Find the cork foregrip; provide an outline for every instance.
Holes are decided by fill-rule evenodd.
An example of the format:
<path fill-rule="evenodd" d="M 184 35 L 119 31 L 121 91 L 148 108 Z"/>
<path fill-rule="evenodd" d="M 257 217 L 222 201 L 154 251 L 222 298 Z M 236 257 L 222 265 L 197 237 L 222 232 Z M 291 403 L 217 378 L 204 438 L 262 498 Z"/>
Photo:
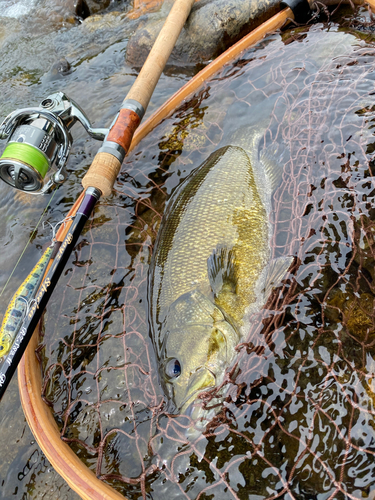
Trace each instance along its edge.
<path fill-rule="evenodd" d="M 140 103 L 146 111 L 152 94 L 180 33 L 190 12 L 195 0 L 175 0 L 171 10 L 137 78 L 125 99 L 133 99 Z"/>
<path fill-rule="evenodd" d="M 195 0 L 175 0 L 171 10 L 159 35 L 141 71 L 125 99 L 135 99 L 146 110 L 152 94 L 179 35 Z M 89 170 L 82 180 L 83 188 L 94 187 L 100 190 L 103 196 L 111 195 L 112 188 L 121 166 L 120 161 L 109 153 L 98 153 L 95 158 Z M 106 140 L 109 140 L 121 145 L 127 153 L 134 133 L 140 122 L 138 115 L 133 111 L 126 109 L 122 109 Z"/>
<path fill-rule="evenodd" d="M 120 161 L 115 157 L 109 153 L 99 152 L 95 157 L 86 175 L 83 177 L 82 184 L 85 189 L 89 187 L 94 187 L 100 190 L 103 196 L 108 196 L 111 194 L 113 186 L 121 167 Z"/>

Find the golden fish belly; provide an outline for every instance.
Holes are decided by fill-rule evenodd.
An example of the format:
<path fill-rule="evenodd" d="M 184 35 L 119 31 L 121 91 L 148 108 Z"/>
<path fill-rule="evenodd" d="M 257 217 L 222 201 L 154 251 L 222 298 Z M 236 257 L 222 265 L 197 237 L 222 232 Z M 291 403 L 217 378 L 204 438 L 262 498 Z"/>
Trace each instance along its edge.
<path fill-rule="evenodd" d="M 239 326 L 248 306 L 256 301 L 256 285 L 262 272 L 270 259 L 270 226 L 268 220 L 269 207 L 265 201 L 264 190 L 259 184 L 262 174 L 254 168 L 247 153 L 240 147 L 227 146 L 213 153 L 203 165 L 188 177 L 172 196 L 168 204 L 160 229 L 151 266 L 151 275 L 150 292 L 152 321 L 155 329 L 163 322 L 170 306 L 178 297 L 191 290 L 198 289 L 206 294 L 212 294 L 207 266 L 207 261 L 217 248 L 224 248 L 232 252 L 234 264 L 234 277 L 235 289 L 231 295 L 233 300 L 218 296 L 215 301 Z"/>

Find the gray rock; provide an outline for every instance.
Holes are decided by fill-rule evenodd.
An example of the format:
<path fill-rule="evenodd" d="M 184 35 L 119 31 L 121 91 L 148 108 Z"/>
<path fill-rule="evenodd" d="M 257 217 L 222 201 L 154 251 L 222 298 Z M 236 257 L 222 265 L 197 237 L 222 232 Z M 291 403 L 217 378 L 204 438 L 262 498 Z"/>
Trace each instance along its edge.
<path fill-rule="evenodd" d="M 197 64 L 206 62 L 216 57 L 230 46 L 267 19 L 279 11 L 280 0 L 201 0 L 193 6 L 192 11 L 169 59 L 170 64 Z M 171 2 L 167 0 L 159 12 L 145 16 L 145 22 L 141 23 L 128 42 L 126 61 L 135 67 L 140 67 L 144 62 L 156 38 L 162 27 L 171 6 Z"/>
<path fill-rule="evenodd" d="M 110 5 L 111 1 L 109 0 L 86 0 L 89 9 L 90 15 L 96 14 L 107 8 Z"/>
<path fill-rule="evenodd" d="M 46 75 L 44 78 L 44 82 L 58 80 L 63 78 L 71 72 L 71 66 L 69 62 L 63 57 L 56 62 L 52 65 L 50 70 Z"/>

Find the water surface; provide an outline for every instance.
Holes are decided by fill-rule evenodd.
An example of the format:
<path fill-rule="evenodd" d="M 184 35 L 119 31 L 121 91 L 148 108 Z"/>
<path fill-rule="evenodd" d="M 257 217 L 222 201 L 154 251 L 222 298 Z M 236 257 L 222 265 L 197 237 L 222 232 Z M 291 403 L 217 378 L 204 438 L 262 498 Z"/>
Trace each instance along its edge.
<path fill-rule="evenodd" d="M 44 345 L 44 396 L 51 402 L 62 436 L 97 475 L 130 498 L 276 499 L 372 498 L 374 486 L 374 303 L 373 173 L 374 47 L 371 37 L 333 22 L 270 36 L 219 73 L 140 143 L 126 160 L 111 197 L 101 201 L 85 230 L 47 309 Z M 189 442 L 183 432 L 190 423 L 183 417 L 168 415 L 159 382 L 148 326 L 147 269 L 166 199 L 191 171 L 219 147 L 229 144 L 231 133 L 242 127 L 264 130 L 262 148 L 276 142 L 286 148 L 283 180 L 274 197 L 274 256 L 293 255 L 296 262 L 285 282 L 254 321 L 245 343 L 239 350 L 237 375 L 228 381 L 228 397 L 219 419 L 210 426 L 209 432 Z M 106 124 L 121 99 L 120 88 L 134 80 L 135 74 L 123 65 L 124 40 L 114 20 L 113 37 L 99 48 L 82 25 L 64 26 L 46 36 L 45 47 L 50 46 L 52 35 L 56 47 L 65 48 L 74 69 L 58 85 L 87 109 L 96 126 Z M 58 479 L 33 441 L 19 409 L 15 384 L 2 403 L 0 420 L 3 430 L 12 425 L 18 442 L 10 442 L 8 459 L 0 469 L 3 499 L 23 494 L 31 498 L 54 498 L 76 498 Z M 7 214 L 1 244 L 13 252 L 6 252 L 1 279 L 6 280 L 44 205 L 38 198 L 28 205 L 9 188 L 2 186 L 4 210 Z M 80 190 L 79 179 L 95 153 L 96 144 L 77 128 L 70 166 L 72 171 L 69 181 L 57 192 L 48 210 L 48 220 L 59 220 Z M 39 75 L 37 81 L 28 80 L 23 70 L 5 77 L 4 92 L 11 88 L 30 105 L 57 87 L 47 69 L 32 70 L 32 61 L 24 62 L 28 75 Z M 49 239 L 49 230 L 39 229 L 7 293 Z M 176 70 L 165 76 L 151 106 L 155 106 L 186 78 Z"/>

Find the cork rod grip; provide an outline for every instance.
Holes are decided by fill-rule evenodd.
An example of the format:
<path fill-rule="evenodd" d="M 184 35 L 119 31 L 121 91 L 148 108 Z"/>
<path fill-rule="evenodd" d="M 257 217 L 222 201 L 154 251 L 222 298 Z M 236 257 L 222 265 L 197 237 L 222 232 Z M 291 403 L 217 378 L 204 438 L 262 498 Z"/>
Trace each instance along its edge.
<path fill-rule="evenodd" d="M 175 0 L 172 8 L 137 78 L 125 99 L 133 99 L 139 102 L 146 111 L 152 94 L 180 33 L 193 5 L 195 0 Z"/>
<path fill-rule="evenodd" d="M 111 194 L 113 186 L 121 167 L 120 161 L 114 156 L 108 153 L 102 152 L 96 153 L 96 155 L 88 171 L 82 180 L 82 184 L 85 189 L 89 187 L 94 187 L 100 190 L 103 196 L 108 196 Z"/>
<path fill-rule="evenodd" d="M 175 0 L 171 10 L 156 40 L 144 65 L 126 98 L 136 100 L 146 110 L 152 94 L 179 35 L 195 0 Z M 121 167 L 121 162 L 114 156 L 108 153 L 101 152 L 96 155 L 92 164 L 82 181 L 83 188 L 94 187 L 100 190 L 103 196 L 109 196 Z M 140 122 L 140 117 L 133 111 L 129 109 L 121 109 L 116 121 L 112 126 L 107 137 L 107 141 L 119 144 L 127 153 L 134 133 Z"/>

